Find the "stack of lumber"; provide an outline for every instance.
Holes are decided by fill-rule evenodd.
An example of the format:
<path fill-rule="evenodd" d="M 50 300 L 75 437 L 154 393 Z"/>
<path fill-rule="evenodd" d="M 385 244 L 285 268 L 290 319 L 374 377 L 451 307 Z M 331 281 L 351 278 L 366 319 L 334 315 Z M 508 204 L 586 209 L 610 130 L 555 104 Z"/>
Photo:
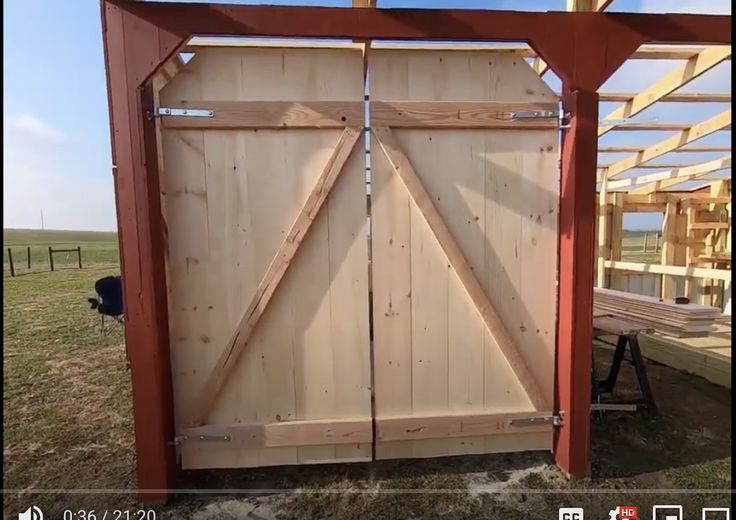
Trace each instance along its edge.
<path fill-rule="evenodd" d="M 657 298 L 603 288 L 594 288 L 594 311 L 596 315 L 606 314 L 623 318 L 648 325 L 660 333 L 679 338 L 690 337 L 701 337 L 706 336 L 711 332 L 715 331 L 715 321 L 721 314 L 718 308 L 692 304 L 677 304 L 672 300 L 661 300 Z"/>

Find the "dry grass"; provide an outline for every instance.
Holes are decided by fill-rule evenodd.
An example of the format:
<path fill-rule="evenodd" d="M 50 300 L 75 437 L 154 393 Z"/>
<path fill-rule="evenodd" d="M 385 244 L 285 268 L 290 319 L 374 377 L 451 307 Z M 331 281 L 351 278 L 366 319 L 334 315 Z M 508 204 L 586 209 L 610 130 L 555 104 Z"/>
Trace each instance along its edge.
<path fill-rule="evenodd" d="M 94 295 L 94 280 L 117 271 L 115 269 L 86 269 L 39 273 L 4 279 L 4 378 L 3 382 L 4 428 L 4 488 L 16 490 L 30 490 L 36 488 L 74 489 L 79 488 L 130 488 L 133 484 L 134 461 L 129 380 L 121 325 L 114 325 L 106 335 L 99 332 L 99 317 L 89 309 L 86 298 Z M 54 498 L 44 495 L 37 502 L 51 512 Z M 6 497 L 6 503 L 26 503 L 21 494 Z"/>

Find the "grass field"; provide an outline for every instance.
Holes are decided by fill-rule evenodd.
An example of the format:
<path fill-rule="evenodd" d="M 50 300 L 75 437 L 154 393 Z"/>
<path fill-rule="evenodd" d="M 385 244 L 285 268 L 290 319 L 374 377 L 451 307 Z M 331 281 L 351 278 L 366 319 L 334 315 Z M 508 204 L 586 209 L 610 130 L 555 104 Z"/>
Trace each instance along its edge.
<path fill-rule="evenodd" d="M 9 274 L 8 256 L 7 249 L 11 247 L 16 275 L 30 272 L 27 266 L 28 250 L 30 246 L 32 272 L 49 271 L 48 246 L 57 249 L 72 249 L 81 247 L 83 265 L 105 265 L 116 266 L 119 262 L 119 256 L 117 234 L 113 232 L 102 232 L 39 230 L 5 229 L 3 233 L 3 268 L 4 274 Z M 55 269 L 77 268 L 77 253 L 58 253 L 53 255 Z"/>
<path fill-rule="evenodd" d="M 663 416 L 656 418 L 630 414 L 613 414 L 593 427 L 593 478 L 569 482 L 552 463 L 548 453 L 506 454 L 439 459 L 227 471 L 184 472 L 179 487 L 191 489 L 300 489 L 300 493 L 178 495 L 169 506 L 155 508 L 159 518 L 232 519 L 382 519 L 467 518 L 541 519 L 557 518 L 557 506 L 585 506 L 587 518 L 607 518 L 608 509 L 622 503 L 637 505 L 644 519 L 655 503 L 686 504 L 686 518 L 699 518 L 700 505 L 726 505 L 731 497 L 720 490 L 731 488 L 731 399 L 729 390 L 650 362 L 650 379 Z M 102 520 L 103 509 L 136 509 L 133 494 L 40 494 L 39 489 L 89 489 L 132 490 L 136 484 L 130 382 L 121 327 L 116 325 L 106 334 L 100 334 L 98 316 L 88 308 L 86 298 L 93 295 L 93 282 L 101 276 L 120 272 L 114 263 L 114 234 L 4 232 L 5 244 L 32 244 L 42 250 L 49 242 L 81 244 L 91 260 L 81 269 L 46 270 L 10 278 L 6 270 L 4 278 L 3 414 L 4 488 L 4 518 L 14 518 L 31 504 L 41 507 L 47 519 L 62 519 L 64 509 L 96 509 L 96 520 Z M 630 393 L 637 387 L 631 369 L 622 368 L 620 390 Z M 640 489 L 699 489 L 700 493 L 639 493 Z M 607 363 L 609 350 L 596 351 L 596 363 Z M 411 490 L 393 495 L 386 489 Z"/>
<path fill-rule="evenodd" d="M 624 261 L 660 264 L 661 260 L 661 237 L 657 239 L 657 231 L 635 231 L 625 230 L 622 237 L 621 258 Z M 648 235 L 647 246 L 647 252 L 643 251 L 646 235 Z M 660 247 L 655 247 L 658 239 Z"/>

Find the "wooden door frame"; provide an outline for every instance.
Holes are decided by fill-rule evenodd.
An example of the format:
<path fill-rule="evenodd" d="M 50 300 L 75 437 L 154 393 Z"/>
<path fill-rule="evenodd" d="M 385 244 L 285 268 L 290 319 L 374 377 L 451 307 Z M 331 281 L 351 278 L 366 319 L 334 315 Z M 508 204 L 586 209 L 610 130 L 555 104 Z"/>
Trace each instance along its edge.
<path fill-rule="evenodd" d="M 126 314 L 126 341 L 131 363 L 139 499 L 145 502 L 165 502 L 175 484 L 176 465 L 164 254 L 165 228 L 161 213 L 155 120 L 148 118 L 154 106 L 153 76 L 174 59 L 192 35 L 337 38 L 407 40 L 482 41 L 526 41 L 563 81 L 563 108 L 569 115 L 569 127 L 563 138 L 559 230 L 559 282 L 555 398 L 555 410 L 564 411 L 564 424 L 556 431 L 554 451 L 558 465 L 573 476 L 589 472 L 590 440 L 589 391 L 595 212 L 595 182 L 597 146 L 598 87 L 643 43 L 694 44 L 731 44 L 731 16 L 578 12 L 535 12 L 411 9 L 360 9 L 139 2 L 132 0 L 101 0 L 102 27 L 108 89 L 116 202 Z"/>

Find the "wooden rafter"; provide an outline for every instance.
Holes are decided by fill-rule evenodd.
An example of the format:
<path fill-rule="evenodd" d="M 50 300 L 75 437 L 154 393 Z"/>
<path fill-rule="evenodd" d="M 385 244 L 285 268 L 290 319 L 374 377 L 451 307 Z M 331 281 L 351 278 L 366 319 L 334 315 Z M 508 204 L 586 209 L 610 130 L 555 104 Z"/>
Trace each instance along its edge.
<path fill-rule="evenodd" d="M 681 131 L 690 129 L 693 124 L 679 123 L 665 123 L 627 122 L 627 123 L 616 126 L 611 129 L 611 131 L 621 132 L 623 131 L 627 132 L 638 131 L 656 131 L 660 132 L 671 131 Z M 730 124 L 718 129 L 719 130 L 730 130 Z"/>
<path fill-rule="evenodd" d="M 709 173 L 731 167 L 731 157 L 729 157 L 688 168 L 683 168 L 678 175 L 660 180 L 656 180 L 649 182 L 643 186 L 637 188 L 630 191 L 631 194 L 647 194 L 673 187 L 680 184 L 697 179 Z"/>
<path fill-rule="evenodd" d="M 715 46 L 706 49 L 677 67 L 672 71 L 642 91 L 627 100 L 624 104 L 612 111 L 603 118 L 604 124 L 599 125 L 598 132 L 599 136 L 603 135 L 615 127 L 616 123 L 606 124 L 604 122 L 630 118 L 644 110 L 662 98 L 685 85 L 705 72 L 713 68 L 731 55 L 731 46 Z"/>
<path fill-rule="evenodd" d="M 338 141 L 334 150 L 287 234 L 261 280 L 248 307 L 215 365 L 207 376 L 205 385 L 192 411 L 189 423 L 192 427 L 202 425 L 210 409 L 240 356 L 246 347 L 254 329 L 263 314 L 303 240 L 310 228 L 348 159 L 359 137 L 362 133 L 362 128 L 345 128 Z"/>
<path fill-rule="evenodd" d="M 700 103 L 730 103 L 732 98 L 731 93 L 670 93 L 657 100 L 657 102 Z M 626 102 L 638 95 L 638 93 L 599 93 L 599 100 L 602 102 Z"/>
<path fill-rule="evenodd" d="M 731 110 L 729 109 L 701 122 L 693 125 L 685 129 L 680 131 L 675 135 L 644 149 L 640 152 L 614 163 L 606 169 L 606 174 L 610 178 L 614 178 L 626 171 L 648 161 L 677 149 L 715 132 L 725 128 L 731 124 Z"/>
<path fill-rule="evenodd" d="M 727 152 L 731 150 L 731 146 L 691 146 L 689 147 L 682 147 L 671 151 L 674 153 L 680 153 L 687 152 L 691 153 L 696 152 L 700 153 L 705 152 Z M 598 153 L 638 153 L 642 151 L 642 148 L 637 146 L 598 146 Z"/>
<path fill-rule="evenodd" d="M 672 186 L 715 171 L 731 168 L 731 155 L 718 159 L 671 170 L 664 171 L 657 173 L 638 176 L 619 180 L 607 181 L 607 186 L 609 190 L 630 187 L 637 187 L 629 193 L 636 194 L 647 194 L 652 193 L 666 187 Z"/>
<path fill-rule="evenodd" d="M 537 382 L 502 321 L 496 312 L 460 248 L 395 137 L 389 127 L 371 127 L 372 133 L 387 159 L 407 190 L 411 198 L 427 223 L 483 321 L 485 326 L 498 345 L 534 407 L 538 410 L 546 410 L 549 406 Z"/>
<path fill-rule="evenodd" d="M 637 169 L 647 169 L 670 170 L 674 170 L 683 168 L 687 168 L 696 165 L 693 163 L 678 163 L 676 164 L 645 164 L 637 166 Z M 598 165 L 598 169 L 607 169 L 611 164 L 602 164 Z"/>

